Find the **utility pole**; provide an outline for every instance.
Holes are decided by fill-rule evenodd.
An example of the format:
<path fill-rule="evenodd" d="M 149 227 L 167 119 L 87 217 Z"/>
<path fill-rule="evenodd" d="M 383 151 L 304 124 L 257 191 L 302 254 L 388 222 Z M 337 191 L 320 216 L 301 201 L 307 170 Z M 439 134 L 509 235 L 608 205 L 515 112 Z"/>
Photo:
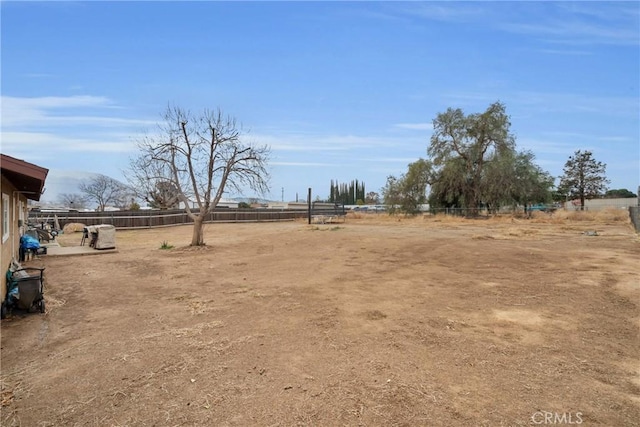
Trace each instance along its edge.
<path fill-rule="evenodd" d="M 284 202 L 284 187 L 282 187 L 281 192 L 282 196 L 281 194 L 281 201 Z"/>

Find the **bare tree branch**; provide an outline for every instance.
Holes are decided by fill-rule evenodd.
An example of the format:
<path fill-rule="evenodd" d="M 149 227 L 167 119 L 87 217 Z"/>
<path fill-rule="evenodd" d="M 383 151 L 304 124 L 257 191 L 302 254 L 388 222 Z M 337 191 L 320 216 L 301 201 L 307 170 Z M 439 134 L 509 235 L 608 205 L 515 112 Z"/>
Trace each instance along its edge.
<path fill-rule="evenodd" d="M 99 211 L 104 211 L 105 207 L 110 204 L 116 205 L 121 204 L 123 197 L 127 197 L 128 188 L 120 182 L 114 179 L 104 175 L 97 175 L 88 181 L 80 184 L 79 189 L 84 195 L 87 201 L 95 202 Z"/>
<path fill-rule="evenodd" d="M 145 138 L 138 145 L 139 155 L 131 161 L 131 166 L 141 170 L 128 172 L 135 182 L 139 182 L 139 176 L 148 180 L 147 193 L 150 187 L 158 190 L 160 185 L 175 189 L 180 199 L 185 205 L 186 212 L 194 221 L 194 231 L 191 245 L 204 245 L 203 234 L 204 217 L 214 209 L 226 191 L 231 190 L 240 193 L 248 189 L 263 194 L 268 190 L 268 173 L 265 167 L 271 150 L 266 146 L 260 146 L 244 140 L 242 131 L 234 118 L 224 115 L 220 108 L 214 111 L 206 110 L 200 116 L 193 116 L 189 112 L 176 107 L 169 106 L 164 115 L 164 122 L 159 128 L 161 132 L 157 135 Z"/>

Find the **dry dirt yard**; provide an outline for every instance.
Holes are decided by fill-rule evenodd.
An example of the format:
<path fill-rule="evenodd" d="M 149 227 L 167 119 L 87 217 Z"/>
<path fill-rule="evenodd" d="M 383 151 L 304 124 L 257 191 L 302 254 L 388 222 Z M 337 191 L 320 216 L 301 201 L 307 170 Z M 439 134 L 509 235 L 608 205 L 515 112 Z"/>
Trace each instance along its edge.
<path fill-rule="evenodd" d="M 548 421 L 601 426 L 640 425 L 640 240 L 623 217 L 464 220 L 441 218 L 400 219 L 383 216 L 347 219 L 344 224 L 308 225 L 303 221 L 277 223 L 207 224 L 204 248 L 189 248 L 191 226 L 117 232 L 118 253 L 73 257 L 42 257 L 31 265 L 45 265 L 47 314 L 16 314 L 1 323 L 2 426 L 297 426 L 473 426 L 542 425 Z M 60 235 L 62 244 L 79 245 L 82 233 Z M 176 248 L 160 250 L 163 240 Z"/>

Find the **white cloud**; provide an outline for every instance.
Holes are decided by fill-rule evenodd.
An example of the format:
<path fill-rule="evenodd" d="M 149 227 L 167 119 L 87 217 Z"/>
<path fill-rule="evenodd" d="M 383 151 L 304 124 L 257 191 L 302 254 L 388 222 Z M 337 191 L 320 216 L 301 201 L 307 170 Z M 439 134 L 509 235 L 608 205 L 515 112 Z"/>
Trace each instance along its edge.
<path fill-rule="evenodd" d="M 595 96 L 587 94 L 552 92 L 526 91 L 522 90 L 501 94 L 500 100 L 506 103 L 509 110 L 519 109 L 521 113 L 523 109 L 532 110 L 537 113 L 591 113 L 600 115 L 613 116 L 637 117 L 640 109 L 640 103 L 638 97 Z M 448 100 L 455 105 L 465 106 L 483 104 L 485 109 L 491 103 L 498 100 L 498 95 L 487 92 L 455 92 L 444 95 Z"/>
<path fill-rule="evenodd" d="M 576 44 L 591 44 L 595 43 L 606 44 L 637 45 L 640 41 L 638 35 L 637 28 L 619 23 L 615 25 L 605 25 L 592 21 L 585 20 L 574 15 L 569 17 L 558 17 L 546 20 L 546 22 L 526 23 L 522 22 L 504 23 L 499 26 L 504 30 L 510 32 L 545 37 L 552 41 Z"/>
<path fill-rule="evenodd" d="M 561 155 L 567 157 L 572 154 L 577 149 L 594 149 L 590 147 L 579 146 L 573 143 L 560 142 L 550 139 L 544 139 L 528 138 L 518 138 L 518 147 L 533 151 L 536 155 L 543 154 Z M 563 156 L 563 163 L 566 159 Z"/>
<path fill-rule="evenodd" d="M 633 139 L 632 138 L 623 136 L 600 136 L 596 138 L 601 141 L 616 142 L 629 142 Z"/>
<path fill-rule="evenodd" d="M 517 14 L 508 20 L 501 20 L 498 24 L 498 28 L 509 32 L 537 37 L 549 42 L 577 45 L 611 44 L 616 45 L 640 45 L 640 38 L 638 34 L 638 8 L 623 6 L 619 3 L 613 2 L 589 2 L 575 3 L 551 2 L 547 4 L 529 4 L 516 9 Z"/>
<path fill-rule="evenodd" d="M 584 112 L 589 112 L 608 115 L 637 115 L 639 109 L 638 98 L 629 97 L 595 96 L 588 94 L 562 93 L 526 92 L 519 92 L 517 95 L 519 102 L 542 106 L 549 111 Z"/>
<path fill-rule="evenodd" d="M 396 12 L 419 18 L 450 23 L 476 23 L 506 32 L 536 37 L 547 42 L 586 45 L 598 44 L 639 45 L 638 24 L 639 9 L 632 2 L 625 4 L 618 2 L 579 2 L 581 4 L 560 2 L 501 2 L 488 6 L 482 3 L 456 2 L 447 3 L 438 2 L 434 3 L 421 3 L 398 7 Z"/>
<path fill-rule="evenodd" d="M 1 96 L 2 142 L 4 152 L 31 157 L 40 152 L 48 153 L 51 160 L 57 156 L 70 156 L 81 153 L 125 153 L 134 150 L 135 146 L 131 138 L 154 125 L 153 121 L 114 115 L 114 112 L 121 113 L 125 110 L 107 97 L 83 95 L 64 97 L 50 96 L 46 97 L 17 97 Z"/>
<path fill-rule="evenodd" d="M 324 144 L 318 141 L 318 136 L 284 134 L 283 135 L 252 134 L 251 138 L 261 145 L 268 145 L 273 152 L 314 152 L 341 151 L 349 148 L 342 145 L 342 147 L 329 144 Z"/>
<path fill-rule="evenodd" d="M 637 19 L 640 12 L 640 9 L 633 7 L 633 2 L 628 2 L 626 5 L 625 2 L 609 2 L 609 4 L 603 4 L 603 2 L 591 2 L 591 4 L 584 4 L 588 2 L 557 2 L 556 7 L 573 15 L 579 14 L 588 17 L 594 18 L 601 21 L 615 22 L 623 18 Z"/>
<path fill-rule="evenodd" d="M 557 131 L 549 131 L 547 132 L 543 132 L 544 135 L 548 135 L 552 137 L 560 137 L 565 139 L 578 140 L 580 141 L 591 140 L 614 142 L 627 142 L 631 141 L 631 138 L 627 136 L 613 135 L 600 135 L 577 132 Z"/>
<path fill-rule="evenodd" d="M 289 162 L 273 161 L 269 163 L 270 165 L 279 166 L 293 166 L 297 167 L 301 166 L 306 167 L 328 167 L 335 166 L 335 164 L 329 163 L 307 162 Z"/>
<path fill-rule="evenodd" d="M 408 138 L 395 138 L 375 136 L 343 135 L 327 135 L 303 133 L 284 133 L 282 134 L 251 134 L 251 138 L 255 140 L 260 144 L 269 145 L 274 152 L 338 152 L 359 149 L 371 149 L 381 147 L 388 148 L 402 146 L 412 143 Z"/>
<path fill-rule="evenodd" d="M 552 49 L 539 49 L 538 52 L 555 55 L 581 56 L 592 55 L 592 52 L 587 51 L 583 50 L 574 50 Z"/>
<path fill-rule="evenodd" d="M 100 139 L 71 137 L 52 133 L 30 132 L 2 132 L 2 139 L 3 151 L 10 153 L 22 153 L 34 151 L 49 152 L 53 156 L 69 152 L 104 152 L 119 153 L 132 151 L 136 148 L 135 144 L 129 140 L 129 136 L 125 134 L 105 135 Z"/>
<path fill-rule="evenodd" d="M 78 125 L 107 127 L 118 126 L 152 126 L 155 121 L 115 117 L 111 115 L 89 115 L 77 114 L 88 109 L 103 111 L 108 109 L 110 113 L 114 109 L 120 109 L 109 98 L 83 95 L 82 96 L 58 97 L 46 97 L 26 98 L 2 96 L 1 101 L 2 109 L 1 113 L 3 129 L 10 127 L 28 127 L 32 128 L 55 127 Z"/>
<path fill-rule="evenodd" d="M 114 104 L 107 97 L 84 95 L 76 95 L 78 96 L 60 97 L 51 96 L 43 97 L 21 97 L 1 96 L 2 102 L 4 108 L 8 107 L 18 109 L 40 110 L 62 108 L 98 106 L 106 106 Z"/>
<path fill-rule="evenodd" d="M 518 138 L 518 149 L 531 150 L 535 155 L 535 163 L 555 177 L 562 175 L 564 166 L 567 160 L 577 149 L 590 150 L 594 151 L 594 147 L 586 146 L 582 143 L 575 143 L 559 142 L 553 138 L 549 139 L 543 138 Z"/>
<path fill-rule="evenodd" d="M 407 157 L 399 158 L 382 157 L 380 158 L 365 158 L 361 160 L 366 162 L 387 163 L 400 163 L 406 165 L 407 165 L 414 162 L 418 160 L 418 158 L 411 158 Z"/>
<path fill-rule="evenodd" d="M 417 17 L 446 22 L 458 23 L 474 21 L 487 16 L 488 9 L 477 4 L 463 3 L 458 2 L 450 4 L 442 2 L 436 2 L 422 3 L 414 3 L 409 7 L 403 7 L 403 11 Z"/>
<path fill-rule="evenodd" d="M 28 73 L 24 75 L 25 77 L 32 78 L 49 78 L 54 76 L 53 74 L 45 73 L 38 73 L 32 72 L 34 73 Z"/>
<path fill-rule="evenodd" d="M 431 123 L 398 123 L 400 124 L 395 124 L 394 127 L 403 129 L 414 130 L 432 130 L 433 128 L 433 124 Z"/>

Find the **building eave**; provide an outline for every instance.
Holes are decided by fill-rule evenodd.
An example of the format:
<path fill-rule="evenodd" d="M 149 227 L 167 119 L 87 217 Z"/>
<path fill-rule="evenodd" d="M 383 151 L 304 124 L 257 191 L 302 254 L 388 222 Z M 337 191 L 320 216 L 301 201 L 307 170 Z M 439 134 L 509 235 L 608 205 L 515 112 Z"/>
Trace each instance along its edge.
<path fill-rule="evenodd" d="M 44 188 L 45 181 L 49 170 L 34 164 L 4 154 L 0 154 L 0 168 L 1 174 L 17 189 L 15 190 L 30 200 L 39 201 Z"/>

